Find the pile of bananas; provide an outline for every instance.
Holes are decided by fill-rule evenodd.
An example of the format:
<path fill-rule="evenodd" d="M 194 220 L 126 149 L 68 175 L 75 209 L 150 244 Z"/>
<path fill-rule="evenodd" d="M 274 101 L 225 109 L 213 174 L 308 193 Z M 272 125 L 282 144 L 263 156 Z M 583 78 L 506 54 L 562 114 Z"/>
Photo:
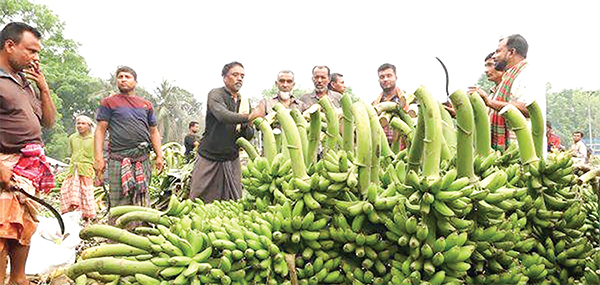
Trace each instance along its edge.
<path fill-rule="evenodd" d="M 116 207 L 110 211 L 117 227 L 94 225 L 82 230 L 82 238 L 101 237 L 118 242 L 87 249 L 67 274 L 79 284 L 86 284 L 89 279 L 122 284 L 371 284 L 528 284 L 535 283 L 554 284 L 597 283 L 600 279 L 598 199 L 589 181 L 598 174 L 593 173 L 579 177 L 573 174 L 571 158 L 565 153 L 551 154 L 540 160 L 522 130 L 517 135 L 519 140 L 502 153 L 481 148 L 474 152 L 473 145 L 487 145 L 473 140 L 464 111 L 469 101 L 460 92 L 451 96 L 454 102 L 463 102 L 457 113 L 458 133 L 452 121 L 445 122 L 443 135 L 436 120 L 450 120 L 444 109 L 434 104 L 426 91 L 421 87 L 415 94 L 421 103 L 417 125 L 410 125 L 411 119 L 387 118 L 391 126 L 403 130 L 412 141 L 409 149 L 395 152 L 388 146 L 374 108 L 361 102 L 352 104 L 346 96 L 342 101 L 343 125 L 342 132 L 327 97 L 320 101 L 327 123 L 323 128 L 318 109 L 305 116 L 278 106 L 276 119 L 281 124 L 280 147 L 266 120 L 254 121 L 264 135 L 263 157 L 248 141 L 239 140 L 238 144 L 248 152 L 250 159 L 242 169 L 242 184 L 247 192 L 242 200 L 204 204 L 200 201 L 180 200 L 172 196 L 165 211 L 131 206 Z M 404 112 L 396 106 L 383 105 L 378 110 L 391 110 L 396 114 Z M 489 122 L 479 122 L 478 137 L 489 132 L 479 128 Z M 320 149 L 315 138 L 326 138 Z M 132 222 L 150 225 L 131 228 Z M 460 134 L 453 138 L 448 131 Z"/>

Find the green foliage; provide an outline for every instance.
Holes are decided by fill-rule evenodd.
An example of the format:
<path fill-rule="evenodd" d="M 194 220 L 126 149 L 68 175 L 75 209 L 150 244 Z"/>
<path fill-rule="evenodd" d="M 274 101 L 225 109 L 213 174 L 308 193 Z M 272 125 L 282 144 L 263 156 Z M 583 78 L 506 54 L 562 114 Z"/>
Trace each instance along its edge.
<path fill-rule="evenodd" d="M 480 77 L 477 82 L 477 85 L 489 94 L 491 93 L 490 91 L 495 85 L 495 83 L 487 79 L 487 77 L 485 73 L 483 73 Z"/>
<path fill-rule="evenodd" d="M 584 91 L 580 89 L 565 89 L 558 92 L 549 92 L 550 87 L 548 83 L 546 95 L 547 109 L 547 120 L 551 122 L 555 133 L 560 137 L 563 146 L 568 147 L 572 144 L 571 134 L 575 131 L 580 131 L 584 133 L 584 139 L 587 143 L 589 139 L 590 128 L 594 136 L 600 136 L 600 122 L 596 110 L 600 110 L 600 90 L 594 91 Z"/>
<path fill-rule="evenodd" d="M 153 102 L 155 109 L 158 123 L 158 127 L 162 137 L 162 142 L 182 142 L 184 137 L 188 132 L 188 125 L 190 121 L 199 121 L 201 126 L 204 126 L 202 112 L 202 103 L 196 100 L 193 94 L 184 89 L 173 85 L 165 79 L 158 88 L 156 88 L 150 100 Z"/>

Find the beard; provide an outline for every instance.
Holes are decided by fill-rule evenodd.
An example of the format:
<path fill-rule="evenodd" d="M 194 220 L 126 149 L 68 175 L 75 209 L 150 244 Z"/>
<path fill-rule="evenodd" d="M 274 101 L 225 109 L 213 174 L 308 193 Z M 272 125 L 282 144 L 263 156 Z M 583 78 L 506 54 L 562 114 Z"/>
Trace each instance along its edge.
<path fill-rule="evenodd" d="M 498 71 L 506 71 L 508 65 L 508 61 L 509 60 L 505 59 L 501 61 L 500 61 L 495 64 L 495 69 Z"/>
<path fill-rule="evenodd" d="M 135 89 L 133 88 L 121 86 L 117 86 L 119 91 L 124 94 L 125 93 L 127 93 Z"/>
<path fill-rule="evenodd" d="M 280 92 L 279 95 L 280 99 L 284 100 L 288 100 L 290 97 L 290 92 Z"/>

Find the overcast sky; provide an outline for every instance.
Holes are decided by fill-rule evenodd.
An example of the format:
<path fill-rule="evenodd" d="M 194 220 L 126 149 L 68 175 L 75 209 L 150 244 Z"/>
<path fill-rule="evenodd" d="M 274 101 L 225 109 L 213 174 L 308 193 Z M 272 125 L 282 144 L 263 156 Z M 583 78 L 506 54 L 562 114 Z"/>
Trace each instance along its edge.
<path fill-rule="evenodd" d="M 65 22 L 65 35 L 81 44 L 80 53 L 85 58 L 93 76 L 106 78 L 120 65 L 129 65 L 137 71 L 139 84 L 151 92 L 164 78 L 195 94 L 203 103 L 209 90 L 223 85 L 220 72 L 224 64 L 235 60 L 244 63 L 246 75 L 242 95 L 258 96 L 273 84 L 278 71 L 290 68 L 296 75 L 296 87 L 312 89 L 311 70 L 314 65 L 328 65 L 332 72 L 343 73 L 347 85 L 353 88 L 355 94 L 370 102 L 381 90 L 378 84 L 376 69 L 383 63 L 388 62 L 397 65 L 398 86 L 411 93 L 422 83 L 440 99 L 445 97 L 444 72 L 434 57 L 439 56 L 448 67 L 450 74 L 450 91 L 474 85 L 483 71 L 483 60 L 488 53 L 494 51 L 501 36 L 520 32 L 530 44 L 528 58 L 531 67 L 536 69 L 541 83 L 550 82 L 555 90 L 566 88 L 600 89 L 598 53 L 600 49 L 600 40 L 598 36 L 598 1 L 332 1 L 322 0 L 284 1 L 235 0 L 225 1 L 153 1 L 111 0 L 95 1 L 61 0 L 35 0 L 36 3 L 45 4 Z"/>

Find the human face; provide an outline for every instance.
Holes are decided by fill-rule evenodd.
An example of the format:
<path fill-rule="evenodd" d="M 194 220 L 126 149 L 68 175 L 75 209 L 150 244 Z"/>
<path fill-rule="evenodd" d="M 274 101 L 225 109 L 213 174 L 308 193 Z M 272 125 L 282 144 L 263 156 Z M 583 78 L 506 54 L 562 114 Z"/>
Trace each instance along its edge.
<path fill-rule="evenodd" d="M 332 86 L 335 91 L 341 93 L 342 95 L 346 89 L 345 82 L 342 76 L 338 76 L 336 80 L 337 81 L 332 82 Z"/>
<path fill-rule="evenodd" d="M 8 57 L 8 61 L 10 66 L 14 72 L 20 72 L 35 65 L 39 62 L 39 53 L 41 49 L 40 40 L 36 38 L 34 34 L 28 31 L 24 31 L 22 35 L 21 39 L 19 43 L 9 40 L 5 43 L 5 47 L 9 56 Z"/>
<path fill-rule="evenodd" d="M 199 124 L 194 124 L 191 128 L 190 126 L 190 131 L 195 134 L 196 133 L 198 133 L 199 129 Z"/>
<path fill-rule="evenodd" d="M 137 83 L 133 75 L 134 74 L 132 74 L 128 72 L 122 71 L 117 74 L 116 80 L 117 82 L 117 86 L 120 92 L 124 94 L 128 94 L 134 91 L 137 84 Z"/>
<path fill-rule="evenodd" d="M 577 133 L 574 133 L 573 136 L 573 141 L 576 143 L 580 141 L 582 137 L 581 134 Z"/>
<path fill-rule="evenodd" d="M 386 92 L 392 91 L 396 87 L 396 83 L 397 79 L 395 72 L 390 68 L 382 70 L 378 73 L 380 86 Z"/>
<path fill-rule="evenodd" d="M 485 73 L 487 77 L 487 79 L 497 84 L 501 82 L 503 72 L 501 71 L 496 70 L 496 66 L 494 60 L 491 58 L 485 61 Z"/>
<path fill-rule="evenodd" d="M 504 40 L 500 41 L 497 49 L 492 57 L 496 65 L 496 69 L 501 71 L 505 71 L 507 68 L 509 64 L 509 56 L 513 51 L 509 51 L 507 44 L 508 39 L 502 39 Z"/>
<path fill-rule="evenodd" d="M 293 74 L 289 73 L 280 73 L 276 82 L 277 89 L 281 92 L 291 92 L 295 84 L 294 82 L 294 78 Z"/>
<path fill-rule="evenodd" d="M 90 130 L 90 125 L 84 121 L 78 120 L 76 123 L 76 128 L 79 134 L 83 135 L 87 134 Z"/>
<path fill-rule="evenodd" d="M 328 71 L 327 68 L 316 68 L 313 72 L 313 76 L 312 78 L 315 89 L 318 93 L 326 92 L 327 90 L 327 84 L 328 86 L 330 80 L 328 75 Z"/>
<path fill-rule="evenodd" d="M 223 78 L 224 83 L 227 89 L 232 92 L 237 93 L 241 88 L 243 84 L 243 80 L 245 75 L 244 70 L 241 66 L 237 65 L 234 65 Z"/>

